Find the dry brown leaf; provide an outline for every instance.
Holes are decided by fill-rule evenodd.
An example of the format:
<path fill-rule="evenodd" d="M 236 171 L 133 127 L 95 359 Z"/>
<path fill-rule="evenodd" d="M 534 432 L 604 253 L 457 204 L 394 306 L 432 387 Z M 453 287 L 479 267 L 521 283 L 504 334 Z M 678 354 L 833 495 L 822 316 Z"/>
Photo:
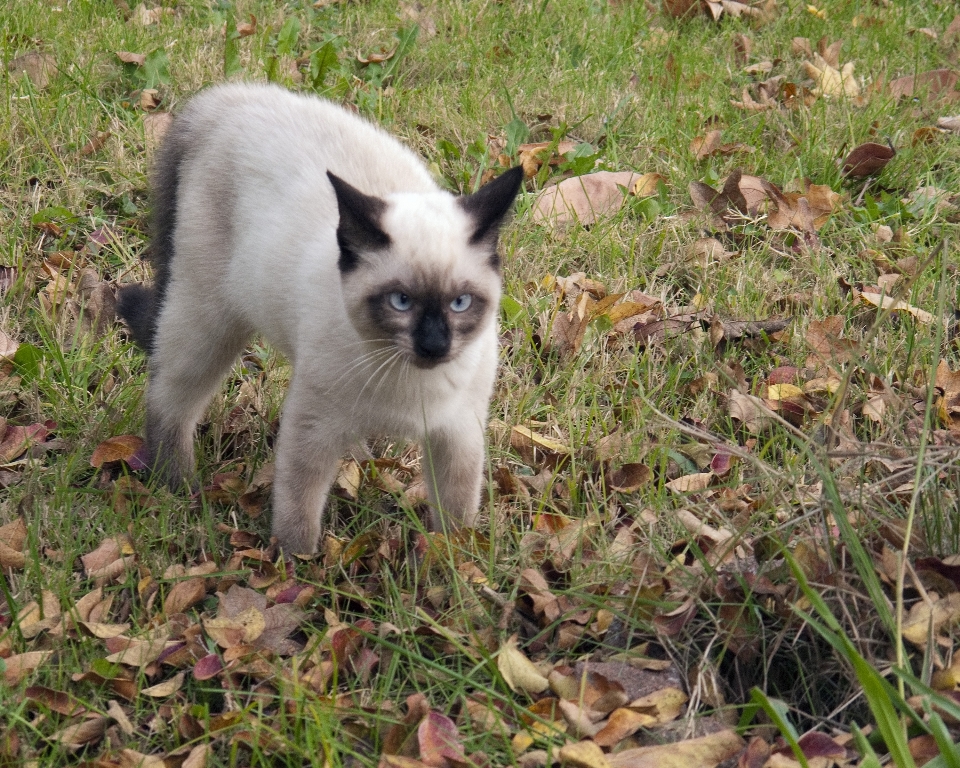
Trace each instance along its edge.
<path fill-rule="evenodd" d="M 660 745 L 623 750 L 608 757 L 610 768 L 712 768 L 721 762 L 737 755 L 745 746 L 744 740 L 732 730 L 728 730 L 672 744 Z"/>
<path fill-rule="evenodd" d="M 206 595 L 206 583 L 204 578 L 199 577 L 177 582 L 168 593 L 163 603 L 163 611 L 166 616 L 184 612 L 204 599 Z"/>
<path fill-rule="evenodd" d="M 24 73 L 36 90 L 42 90 L 47 87 L 57 70 L 56 59 L 52 54 L 32 51 L 12 59 L 7 66 L 8 71 L 16 76 Z"/>
<path fill-rule="evenodd" d="M 658 194 L 659 184 L 666 184 L 667 178 L 659 173 L 649 172 L 642 175 L 634 181 L 631 191 L 634 196 L 641 198 L 652 196 Z"/>
<path fill-rule="evenodd" d="M 838 362 L 848 361 L 858 345 L 854 340 L 847 338 L 840 338 L 843 331 L 844 320 L 843 316 L 836 315 L 825 318 L 821 321 L 811 321 L 806 334 L 805 341 L 822 361 L 827 362 L 834 360 Z"/>
<path fill-rule="evenodd" d="M 144 441 L 139 436 L 131 435 L 119 435 L 107 439 L 97 446 L 90 458 L 91 466 L 99 468 L 106 464 L 119 461 L 130 462 L 131 458 L 143 447 Z"/>
<path fill-rule="evenodd" d="M 890 94 L 895 98 L 910 97 L 924 93 L 931 98 L 936 98 L 953 93 L 960 74 L 950 69 L 938 69 L 895 79 L 889 82 L 888 87 Z"/>
<path fill-rule="evenodd" d="M 168 637 L 165 633 L 156 637 L 144 639 L 114 638 L 112 642 L 119 641 L 119 650 L 107 656 L 106 660 L 111 663 L 117 663 L 137 667 L 144 667 L 157 659 L 167 647 Z"/>
<path fill-rule="evenodd" d="M 594 173 L 570 178 L 542 190 L 534 201 L 533 220 L 538 223 L 556 225 L 577 221 L 584 225 L 593 224 L 599 216 L 615 213 L 621 208 L 625 197 L 624 190 L 629 192 L 640 175 L 632 172 L 599 171 Z"/>
<path fill-rule="evenodd" d="M 843 169 L 844 174 L 856 178 L 862 178 L 876 174 L 883 169 L 896 154 L 895 149 L 891 146 L 871 142 L 867 142 L 856 147 L 847 157 L 844 162 Z"/>
<path fill-rule="evenodd" d="M 679 494 L 700 492 L 707 489 L 710 485 L 714 476 L 712 472 L 696 473 L 681 476 L 665 484 L 669 490 Z"/>
<path fill-rule="evenodd" d="M 257 20 L 255 15 L 251 13 L 249 16 L 249 22 L 246 22 L 237 24 L 236 30 L 240 38 L 254 35 L 257 29 Z"/>
<path fill-rule="evenodd" d="M 142 66 L 145 64 L 146 56 L 145 54 L 123 51 L 119 51 L 115 54 L 121 62 L 126 63 L 133 64 L 137 66 Z"/>
<path fill-rule="evenodd" d="M 147 151 L 152 152 L 158 148 L 167 132 L 172 124 L 173 118 L 169 112 L 146 112 L 142 118 L 144 135 Z"/>
<path fill-rule="evenodd" d="M 742 394 L 734 388 L 728 395 L 728 413 L 733 420 L 740 422 L 747 431 L 752 434 L 759 434 L 772 424 L 776 420 L 773 412 L 767 408 L 762 399 L 751 395 Z"/>
<path fill-rule="evenodd" d="M 704 136 L 694 138 L 690 145 L 690 150 L 694 155 L 697 160 L 701 160 L 719 152 L 722 141 L 722 131 L 718 130 L 712 130 L 707 132 Z"/>
<path fill-rule="evenodd" d="M 33 651 L 24 653 L 11 655 L 4 659 L 4 684 L 9 687 L 16 687 L 30 673 L 42 664 L 52 655 L 54 651 Z"/>
<path fill-rule="evenodd" d="M 110 718 L 98 715 L 94 715 L 76 724 L 68 726 L 54 733 L 50 738 L 71 750 L 77 750 L 100 741 L 106 731 Z"/>
<path fill-rule="evenodd" d="M 630 736 L 641 728 L 655 724 L 659 721 L 653 715 L 628 708 L 619 708 L 612 713 L 602 729 L 593 736 L 594 741 L 602 747 L 612 748 L 624 739 Z"/>

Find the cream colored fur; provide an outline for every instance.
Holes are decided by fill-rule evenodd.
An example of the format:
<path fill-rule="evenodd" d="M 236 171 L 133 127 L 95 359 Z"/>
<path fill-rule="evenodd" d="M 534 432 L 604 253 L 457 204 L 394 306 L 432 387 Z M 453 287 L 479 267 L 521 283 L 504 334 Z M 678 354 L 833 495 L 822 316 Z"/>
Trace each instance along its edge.
<path fill-rule="evenodd" d="M 287 553 L 313 553 L 320 537 L 326 498 L 342 455 L 361 439 L 380 434 L 422 440 L 424 473 L 432 509 L 431 528 L 475 524 L 483 474 L 485 424 L 497 366 L 497 317 L 500 295 L 500 272 L 490 265 L 490 243 L 469 244 L 473 223 L 455 197 L 439 189 L 417 156 L 378 128 L 330 103 L 270 86 L 235 85 L 212 88 L 191 100 L 173 126 L 183 150 L 177 187 L 173 254 L 150 361 L 147 434 L 156 467 L 172 485 L 192 479 L 194 427 L 239 353 L 255 332 L 284 352 L 294 369 L 285 401 L 277 449 L 272 529 Z M 393 280 L 405 285 L 418 281 L 449 291 L 467 283 L 481 293 L 487 306 L 475 333 L 454 339 L 450 360 L 429 368 L 412 364 L 413 351 L 371 334 L 365 304 L 372 290 Z M 393 243 L 385 251 L 365 253 L 361 266 L 341 278 L 337 237 L 338 203 L 326 173 L 328 169 L 364 193 L 387 203 L 381 224 Z"/>

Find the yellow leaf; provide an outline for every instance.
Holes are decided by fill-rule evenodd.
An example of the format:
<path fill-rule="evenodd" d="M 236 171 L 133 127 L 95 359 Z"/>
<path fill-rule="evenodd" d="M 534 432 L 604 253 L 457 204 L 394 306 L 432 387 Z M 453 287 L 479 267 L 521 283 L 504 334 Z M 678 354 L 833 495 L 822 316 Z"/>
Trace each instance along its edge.
<path fill-rule="evenodd" d="M 902 630 L 903 637 L 910 642 L 919 647 L 926 647 L 928 636 L 931 631 L 935 636 L 945 623 L 960 621 L 960 593 L 955 592 L 946 597 L 932 603 L 920 602 L 913 606 L 908 615 Z"/>
<path fill-rule="evenodd" d="M 608 757 L 611 768 L 712 768 L 721 762 L 739 754 L 745 746 L 743 739 L 730 729 L 702 737 L 676 743 L 624 750 Z"/>
<path fill-rule="evenodd" d="M 904 302 L 882 294 L 873 292 L 860 292 L 860 298 L 863 303 L 872 306 L 895 312 L 907 312 L 919 322 L 925 324 L 931 324 L 935 319 L 934 315 Z"/>
<path fill-rule="evenodd" d="M 634 181 L 631 192 L 638 197 L 649 197 L 657 194 L 659 183 L 666 183 L 666 177 L 657 173 L 645 173 Z"/>
<path fill-rule="evenodd" d="M 798 397 L 803 397 L 804 394 L 802 389 L 795 385 L 785 383 L 769 385 L 768 390 L 768 399 L 773 400 L 780 401 Z"/>
<path fill-rule="evenodd" d="M 517 638 L 515 634 L 502 646 L 497 658 L 498 669 L 510 688 L 515 692 L 522 691 L 534 694 L 541 693 L 547 689 L 549 685 L 548 679 L 542 675 L 538 668 L 517 648 Z"/>
<path fill-rule="evenodd" d="M 806 11 L 810 14 L 818 18 L 822 19 L 826 19 L 826 11 L 818 8 L 811 4 L 806 5 Z"/>
<path fill-rule="evenodd" d="M 610 768 L 610 763 L 599 746 L 594 741 L 587 740 L 568 744 L 560 749 L 559 756 L 562 765 L 570 765 L 576 768 Z"/>
<path fill-rule="evenodd" d="M 162 698 L 167 697 L 179 691 L 183 684 L 185 677 L 185 673 L 181 671 L 168 680 L 153 686 L 143 689 L 140 693 L 155 698 Z"/>
<path fill-rule="evenodd" d="M 518 425 L 512 428 L 513 433 L 529 442 L 534 446 L 553 453 L 560 454 L 568 454 L 572 451 L 569 447 L 557 441 L 535 432 L 526 427 Z"/>

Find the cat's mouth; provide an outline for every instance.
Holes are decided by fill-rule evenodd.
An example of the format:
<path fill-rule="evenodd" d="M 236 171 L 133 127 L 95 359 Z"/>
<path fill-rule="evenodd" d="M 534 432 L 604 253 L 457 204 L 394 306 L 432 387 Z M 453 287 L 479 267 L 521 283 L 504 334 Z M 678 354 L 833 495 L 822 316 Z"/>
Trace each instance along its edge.
<path fill-rule="evenodd" d="M 430 370 L 450 361 L 452 357 L 449 353 L 439 357 L 427 357 L 419 355 L 412 356 L 411 361 L 416 368 L 423 370 Z"/>

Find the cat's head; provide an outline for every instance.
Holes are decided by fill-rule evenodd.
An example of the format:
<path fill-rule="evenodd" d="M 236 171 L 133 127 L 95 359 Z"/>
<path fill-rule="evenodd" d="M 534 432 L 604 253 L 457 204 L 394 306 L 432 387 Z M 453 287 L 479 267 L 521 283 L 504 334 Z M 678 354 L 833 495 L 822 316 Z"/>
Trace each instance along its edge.
<path fill-rule="evenodd" d="M 420 193 L 395 193 L 382 198 L 365 194 L 328 171 L 340 211 L 337 238 L 340 250 L 339 265 L 346 311 L 361 337 L 392 345 L 418 368 L 430 368 L 455 359 L 466 346 L 494 323 L 499 307 L 501 277 L 497 243 L 499 229 L 507 217 L 523 179 L 522 169 L 516 166 L 473 194 L 456 198 L 444 192 Z"/>

